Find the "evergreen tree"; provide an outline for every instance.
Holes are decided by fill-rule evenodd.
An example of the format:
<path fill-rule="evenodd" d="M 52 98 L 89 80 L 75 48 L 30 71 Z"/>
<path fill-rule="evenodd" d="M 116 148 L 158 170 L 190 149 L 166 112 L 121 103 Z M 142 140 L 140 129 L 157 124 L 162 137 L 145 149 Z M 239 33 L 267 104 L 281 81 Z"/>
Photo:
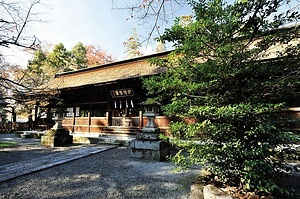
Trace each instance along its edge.
<path fill-rule="evenodd" d="M 32 60 L 28 62 L 28 65 L 26 70 L 23 72 L 27 74 L 23 77 L 22 84 L 29 86 L 27 87 L 33 88 L 37 87 L 45 83 L 49 80 L 52 75 L 53 77 L 53 72 L 46 71 L 45 68 L 47 64 L 47 56 L 45 52 L 41 49 L 38 49 L 38 50 L 34 52 Z"/>
<path fill-rule="evenodd" d="M 129 37 L 127 41 L 123 43 L 123 44 L 126 49 L 125 54 L 126 52 L 126 58 L 130 59 L 133 58 L 138 57 L 143 55 L 143 54 L 140 49 L 141 48 L 141 44 L 139 40 L 139 37 L 136 31 L 136 29 L 133 29 L 133 34 Z"/>
<path fill-rule="evenodd" d="M 41 49 L 41 48 L 35 51 L 32 60 L 28 64 L 27 68 L 23 71 L 23 75 L 19 73 L 21 83 L 30 88 L 35 88 L 43 84 L 47 83 L 50 79 L 54 78 L 55 74 L 57 73 L 69 71 L 76 70 L 84 68 L 97 64 L 103 64 L 108 63 L 114 61 L 113 56 L 108 54 L 104 51 L 91 45 L 85 46 L 79 41 L 70 51 L 66 49 L 62 43 L 60 43 L 54 46 L 52 51 L 49 52 Z"/>
<path fill-rule="evenodd" d="M 294 129 L 290 126 L 294 122 L 300 122 L 282 116 L 281 112 L 292 106 L 299 106 L 300 81 L 299 62 L 300 44 L 296 42 L 299 37 L 299 13 L 292 7 L 288 10 L 280 8 L 289 2 L 282 0 L 267 0 L 237 1 L 232 4 L 228 4 L 221 0 L 201 0 L 197 1 L 189 0 L 194 12 L 194 17 L 192 21 L 183 25 L 180 19 L 176 21 L 174 26 L 166 30 L 161 39 L 168 42 L 173 42 L 176 49 L 166 60 L 155 59 L 150 62 L 167 68 L 167 72 L 158 76 L 144 79 L 144 86 L 148 89 L 150 97 L 155 95 L 154 99 L 161 102 L 164 113 L 174 118 L 170 126 L 172 137 L 172 142 L 181 150 L 173 159 L 178 165 L 185 166 L 195 164 L 204 165 L 212 174 L 211 180 L 222 184 L 236 186 L 243 190 L 270 193 L 280 190 L 277 178 L 279 168 L 284 166 L 277 149 L 284 143 L 288 143 L 294 139 Z M 295 25 L 286 27 L 287 23 Z M 183 155 L 184 150 L 189 156 Z"/>
<path fill-rule="evenodd" d="M 56 70 L 55 72 L 57 73 L 60 72 L 72 70 L 73 69 L 70 69 L 71 54 L 65 47 L 62 43 L 58 43 L 60 44 L 55 45 L 52 51 L 52 52 L 49 53 L 47 57 L 47 62 L 49 66 Z"/>
<path fill-rule="evenodd" d="M 85 46 L 80 42 L 79 42 L 72 48 L 71 53 L 71 62 L 72 68 L 76 69 L 80 69 L 88 67 L 87 66 L 88 59 L 87 58 L 87 50 Z"/>

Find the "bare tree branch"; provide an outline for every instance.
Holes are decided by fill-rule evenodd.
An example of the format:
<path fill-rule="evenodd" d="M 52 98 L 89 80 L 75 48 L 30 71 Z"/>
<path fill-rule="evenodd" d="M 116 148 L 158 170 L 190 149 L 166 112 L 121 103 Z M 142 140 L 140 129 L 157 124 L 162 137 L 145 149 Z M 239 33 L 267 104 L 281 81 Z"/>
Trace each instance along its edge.
<path fill-rule="evenodd" d="M 12 46 L 20 47 L 24 49 L 35 49 L 37 42 L 37 38 L 33 35 L 30 37 L 26 35 L 26 30 L 29 23 L 35 21 L 34 14 L 35 16 L 34 9 L 40 2 L 40 0 L 30 0 L 28 5 L 26 2 L 20 2 L 16 0 L 0 0 L 0 47 L 6 47 L 8 48 Z M 12 66 L 5 62 L 2 55 L 0 53 L 0 94 L 3 94 L 5 99 L 13 100 L 17 102 L 20 101 L 17 93 L 32 93 L 33 89 L 30 87 L 23 84 L 21 80 L 23 78 L 20 72 L 21 70 L 20 68 Z M 17 78 L 16 74 L 21 75 L 21 79 Z"/>
<path fill-rule="evenodd" d="M 27 8 L 20 3 L 14 2 L 6 2 L 2 0 L 0 2 L 0 46 L 8 47 L 12 45 L 24 48 L 30 48 L 34 49 L 37 39 L 33 35 L 31 39 L 23 37 L 24 31 L 27 26 L 29 22 L 32 22 L 30 16 L 33 15 L 33 7 L 40 3 L 40 0 L 35 0 L 31 1 L 30 6 Z"/>
<path fill-rule="evenodd" d="M 175 18 L 175 12 L 187 4 L 187 0 L 159 0 L 161 1 L 153 0 L 139 0 L 136 4 L 132 5 L 125 4 L 122 6 L 116 6 L 118 0 L 112 0 L 112 9 L 119 10 L 129 10 L 129 15 L 128 19 L 132 18 L 138 21 L 140 25 L 144 26 L 146 30 L 151 30 L 147 32 L 147 36 L 144 36 L 145 39 L 141 42 L 143 43 L 145 42 L 149 43 L 150 39 L 155 37 L 160 36 L 160 31 L 161 27 L 170 22 L 173 22 Z M 168 10 L 170 12 L 165 12 Z M 156 30 L 156 35 L 155 33 Z"/>
<path fill-rule="evenodd" d="M 21 29 L 18 34 L 15 41 L 17 43 L 19 38 L 20 38 L 21 35 L 23 31 L 29 20 L 29 17 L 31 13 L 34 6 L 40 2 L 40 0 L 35 0 L 37 1 L 33 1 L 28 10 L 24 21 L 22 27 L 21 25 Z M 34 39 L 35 42 L 36 39 Z M 35 36 L 33 37 L 35 38 Z M 32 44 L 31 46 L 33 46 Z"/>

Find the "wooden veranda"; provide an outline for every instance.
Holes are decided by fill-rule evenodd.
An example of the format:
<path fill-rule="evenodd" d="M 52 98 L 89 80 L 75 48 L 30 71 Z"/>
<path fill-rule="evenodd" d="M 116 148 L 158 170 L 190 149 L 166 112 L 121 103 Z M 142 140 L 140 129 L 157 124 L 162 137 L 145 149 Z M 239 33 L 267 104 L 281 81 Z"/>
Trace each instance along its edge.
<path fill-rule="evenodd" d="M 66 117 L 62 122 L 63 126 L 68 129 L 70 133 L 75 134 L 105 134 L 135 134 L 141 131 L 141 130 L 147 123 L 147 118 L 142 116 L 142 114 L 138 117 L 108 117 L 110 116 L 104 117 L 91 117 L 89 114 L 88 117 Z M 163 133 L 167 133 L 168 127 L 170 121 L 168 117 L 164 116 L 156 116 L 155 122 Z"/>

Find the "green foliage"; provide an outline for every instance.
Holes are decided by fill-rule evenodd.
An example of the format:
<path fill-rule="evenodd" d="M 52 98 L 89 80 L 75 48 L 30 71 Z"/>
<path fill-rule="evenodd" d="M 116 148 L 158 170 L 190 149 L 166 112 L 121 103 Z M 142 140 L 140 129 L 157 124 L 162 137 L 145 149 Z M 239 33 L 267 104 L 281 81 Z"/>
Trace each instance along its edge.
<path fill-rule="evenodd" d="M 46 83 L 52 78 L 53 78 L 56 73 L 70 70 L 70 66 L 71 54 L 69 51 L 68 52 L 62 43 L 58 43 L 60 44 L 55 45 L 52 51 L 50 52 L 46 52 L 41 49 L 38 50 L 34 53 L 32 61 L 29 62 L 27 67 L 27 71 L 25 72 L 26 76 L 22 79 L 22 83 L 28 87 L 31 88 L 35 88 Z"/>
<path fill-rule="evenodd" d="M 112 55 L 107 54 L 106 52 L 92 45 L 85 46 L 79 41 L 71 50 L 67 50 L 61 42 L 53 47 L 52 51 L 45 51 L 41 49 L 35 51 L 32 61 L 29 62 L 27 68 L 22 75 L 21 81 L 26 87 L 31 88 L 35 88 L 46 83 L 51 79 L 54 78 L 55 74 L 65 72 L 81 69 L 89 67 L 93 65 L 98 65 L 108 63 L 113 61 Z"/>
<path fill-rule="evenodd" d="M 52 68 L 56 69 L 56 72 L 60 72 L 68 70 L 71 57 L 71 53 L 68 51 L 67 50 L 62 43 L 58 43 L 60 44 L 55 45 L 52 51 L 52 52 L 49 53 L 47 57 L 47 64 Z"/>
<path fill-rule="evenodd" d="M 1 141 L 0 144 L 0 148 L 8 148 L 16 146 L 18 144 L 15 142 L 11 142 Z"/>
<path fill-rule="evenodd" d="M 237 1 L 231 5 L 222 0 L 202 0 L 198 1 L 189 1 L 195 15 L 192 22 L 182 25 L 179 18 L 174 25 L 166 31 L 159 40 L 173 42 L 176 48 L 167 59 L 152 60 L 150 62 L 167 68 L 167 72 L 158 76 L 144 79 L 144 87 L 148 90 L 150 95 L 156 94 L 155 100 L 161 102 L 164 113 L 175 118 L 170 127 L 173 138 L 173 143 L 181 149 L 174 157 L 174 162 L 184 167 L 193 164 L 206 165 L 209 171 L 215 176 L 213 180 L 229 185 L 239 186 L 241 189 L 269 193 L 280 189 L 276 183 L 275 179 L 278 174 L 279 168 L 284 168 L 284 163 L 277 158 L 279 152 L 275 150 L 283 144 L 290 143 L 295 141 L 293 126 L 294 120 L 285 117 L 280 113 L 290 106 L 299 106 L 300 81 L 299 64 L 299 44 L 293 42 L 299 38 L 299 26 L 281 28 L 283 25 L 299 21 L 299 14 L 294 10 L 285 10 L 280 14 L 281 6 L 287 2 L 279 0 L 262 1 L 258 0 L 250 1 Z"/>
<path fill-rule="evenodd" d="M 23 77 L 22 81 L 26 86 L 30 88 L 34 88 L 44 84 L 54 77 L 56 73 L 65 72 L 85 68 L 87 67 L 87 51 L 81 42 L 77 43 L 69 52 L 62 43 L 60 43 L 54 46 L 52 51 L 50 52 L 43 51 L 42 49 L 37 50 L 34 54 L 32 61 L 29 62 L 26 73 L 25 71 L 26 76 Z"/>
<path fill-rule="evenodd" d="M 87 58 L 87 50 L 84 45 L 80 42 L 74 46 L 71 51 L 71 64 L 77 69 L 86 68 L 87 66 L 88 59 Z"/>

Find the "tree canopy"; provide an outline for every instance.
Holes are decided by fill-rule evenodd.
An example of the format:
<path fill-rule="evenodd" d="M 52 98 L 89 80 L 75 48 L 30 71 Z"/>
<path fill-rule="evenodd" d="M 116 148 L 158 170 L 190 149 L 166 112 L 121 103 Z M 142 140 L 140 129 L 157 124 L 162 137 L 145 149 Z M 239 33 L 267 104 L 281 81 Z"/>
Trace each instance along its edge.
<path fill-rule="evenodd" d="M 85 46 L 85 47 L 87 51 L 86 53 L 87 59 L 87 66 L 91 67 L 92 66 L 100 65 L 110 63 L 116 61 L 116 60 L 113 55 L 109 54 L 104 50 L 99 47 L 97 47 L 92 45 L 89 45 Z"/>
<path fill-rule="evenodd" d="M 41 85 L 47 83 L 51 79 L 58 73 L 76 70 L 94 66 L 96 64 L 103 64 L 108 63 L 114 61 L 113 56 L 108 54 L 103 50 L 97 47 L 91 45 L 85 46 L 79 41 L 71 50 L 67 50 L 62 43 L 56 44 L 50 52 L 40 49 L 35 52 L 33 58 L 29 63 L 27 69 L 25 69 L 26 76 L 23 78 L 22 83 L 33 88 L 35 88 Z"/>
<path fill-rule="evenodd" d="M 53 50 L 46 50 L 40 47 L 34 51 L 33 57 L 28 63 L 27 68 L 22 68 L 18 66 L 12 66 L 3 59 L 0 60 L 0 69 L 1 73 L 0 80 L 1 84 L 0 87 L 0 91 L 3 95 L 2 99 L 11 99 L 12 104 L 15 101 L 26 107 L 27 111 L 34 105 L 38 103 L 46 105 L 49 98 L 55 99 L 56 91 L 48 91 L 47 88 L 43 89 L 39 86 L 46 84 L 50 80 L 55 77 L 55 74 L 70 71 L 86 68 L 101 64 L 105 64 L 114 61 L 113 57 L 100 48 L 92 45 L 85 46 L 79 41 L 74 47 L 69 50 L 65 48 L 64 43 L 60 43 L 52 47 L 46 47 Z"/>
<path fill-rule="evenodd" d="M 294 122 L 300 122 L 282 116 L 281 112 L 292 106 L 299 106 L 300 86 L 299 55 L 300 49 L 298 24 L 300 16 L 294 1 L 278 0 L 270 0 L 236 1 L 230 4 L 222 0 L 201 0 L 197 1 L 189 0 L 189 4 L 193 10 L 193 19 L 187 23 L 182 23 L 182 19 L 178 18 L 173 26 L 165 31 L 159 40 L 174 43 L 175 49 L 167 59 L 155 59 L 150 62 L 167 68 L 167 72 L 158 76 L 144 79 L 144 86 L 152 97 L 161 103 L 165 114 L 171 116 L 173 120 L 170 126 L 173 144 L 177 145 L 181 151 L 172 159 L 181 166 L 194 164 L 205 165 L 212 174 L 211 180 L 221 184 L 236 186 L 243 190 L 268 193 L 273 193 L 281 189 L 276 178 L 278 169 L 283 163 L 281 159 L 275 158 L 278 154 L 277 147 L 294 139 L 294 129 L 290 126 Z M 188 152 L 188 156 L 183 156 L 184 152 Z"/>
<path fill-rule="evenodd" d="M 30 36 L 25 34 L 28 28 L 29 24 L 34 22 L 38 14 L 35 9 L 40 2 L 39 0 L 34 0 L 27 3 L 10 0 L 6 1 L 0 1 L 0 48 L 5 50 L 11 47 L 19 47 L 23 49 L 36 49 L 39 43 L 38 39 L 34 35 Z M 0 56 L 0 89 L 1 99 L 13 99 L 13 94 L 22 91 L 26 91 L 31 90 L 23 84 L 18 80 L 22 79 L 23 75 L 19 66 L 13 66 L 6 62 L 2 53 Z"/>

